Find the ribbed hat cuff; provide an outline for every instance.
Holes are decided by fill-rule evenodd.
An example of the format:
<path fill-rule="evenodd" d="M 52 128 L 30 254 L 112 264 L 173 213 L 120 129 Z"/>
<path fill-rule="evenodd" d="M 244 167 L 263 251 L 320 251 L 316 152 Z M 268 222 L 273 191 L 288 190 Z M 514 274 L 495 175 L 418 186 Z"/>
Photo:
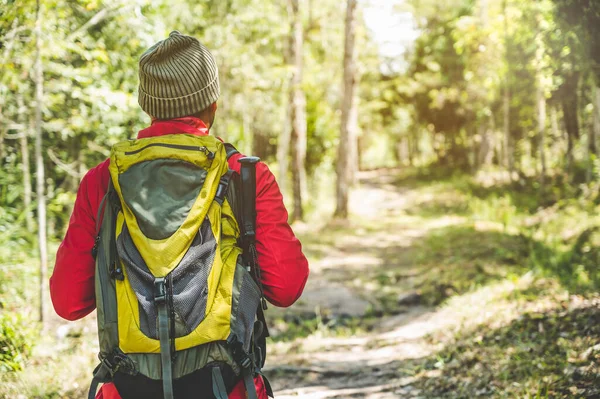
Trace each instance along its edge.
<path fill-rule="evenodd" d="M 142 109 L 148 114 L 159 119 L 171 119 L 195 114 L 205 109 L 218 100 L 220 93 L 218 78 L 216 78 L 206 87 L 194 93 L 185 96 L 174 98 L 160 98 L 154 97 L 147 93 L 140 87 L 139 89 L 138 102 Z"/>

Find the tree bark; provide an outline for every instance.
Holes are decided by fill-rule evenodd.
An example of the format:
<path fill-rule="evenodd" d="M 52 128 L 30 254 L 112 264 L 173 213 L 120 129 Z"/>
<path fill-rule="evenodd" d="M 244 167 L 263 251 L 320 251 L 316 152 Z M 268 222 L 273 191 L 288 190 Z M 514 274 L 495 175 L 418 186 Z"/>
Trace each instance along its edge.
<path fill-rule="evenodd" d="M 598 137 L 600 137 L 600 85 L 594 86 L 594 101 L 593 114 L 591 134 L 590 147 L 590 152 L 595 155 L 598 153 L 597 142 Z"/>
<path fill-rule="evenodd" d="M 590 120 L 585 123 L 587 130 L 586 157 L 587 166 L 586 175 L 586 182 L 589 183 L 594 177 L 594 163 L 597 153 L 597 145 L 596 145 L 598 129 L 599 129 L 598 122 L 598 88 L 597 86 L 592 86 L 592 94 L 591 92 L 593 106 L 592 113 Z"/>
<path fill-rule="evenodd" d="M 307 188 L 305 163 L 306 159 L 307 141 L 306 100 L 302 85 L 303 79 L 303 34 L 302 19 L 299 4 L 299 0 L 288 0 L 291 13 L 292 25 L 291 35 L 293 36 L 293 47 L 292 56 L 294 64 L 291 89 L 293 102 L 292 111 L 292 171 L 293 207 L 292 220 L 304 220 L 303 206 L 306 196 Z"/>
<path fill-rule="evenodd" d="M 564 127 L 567 135 L 567 151 L 566 155 L 567 163 L 567 171 L 570 171 L 574 163 L 574 158 L 573 151 L 576 141 L 579 139 L 580 133 L 578 117 L 578 112 L 579 108 L 578 103 L 579 98 L 578 89 L 580 73 L 578 72 L 572 72 L 567 75 L 563 83 L 559 89 L 563 114 Z"/>
<path fill-rule="evenodd" d="M 505 60 L 507 67 L 506 75 L 504 80 L 503 101 L 503 120 L 504 140 L 503 144 L 504 146 L 503 161 L 505 168 L 510 171 L 511 180 L 514 167 L 511 144 L 510 129 L 510 98 L 509 75 L 510 66 L 508 58 L 509 53 L 508 48 L 508 24 L 507 5 L 507 1 L 504 0 L 502 4 L 504 20 L 504 34 L 505 56 Z"/>
<path fill-rule="evenodd" d="M 31 170 L 28 143 L 28 134 L 32 124 L 28 124 L 24 115 L 25 111 L 25 107 L 22 95 L 17 95 L 17 104 L 18 108 L 19 122 L 26 126 L 19 139 L 21 154 L 21 164 L 23 179 L 23 200 L 26 222 L 27 231 L 33 235 L 34 230 L 34 222 L 31 208 L 32 198 Z"/>
<path fill-rule="evenodd" d="M 286 112 L 286 122 L 283 130 L 278 139 L 277 157 L 279 169 L 279 175 L 278 182 L 281 192 L 285 195 L 288 188 L 289 154 L 290 156 L 290 144 L 293 120 L 292 110 L 293 102 L 292 97 L 290 93 L 288 106 Z"/>
<path fill-rule="evenodd" d="M 355 13 L 357 4 L 357 0 L 347 0 L 347 4 L 345 26 L 345 40 L 343 70 L 343 90 L 340 138 L 338 152 L 336 195 L 336 207 L 335 216 L 342 218 L 348 218 L 348 207 L 349 191 L 355 177 L 354 171 L 356 158 L 357 105 L 355 96 L 356 70 L 355 27 Z"/>
<path fill-rule="evenodd" d="M 36 43 L 35 74 L 35 133 L 36 137 L 35 146 L 36 170 L 37 214 L 38 222 L 38 246 L 40 259 L 39 304 L 39 321 L 44 322 L 46 305 L 45 300 L 47 268 L 46 206 L 45 191 L 45 178 L 44 163 L 42 153 L 42 111 L 43 89 L 43 73 L 41 55 L 41 9 L 40 0 L 36 0 L 36 7 L 35 37 Z"/>
<path fill-rule="evenodd" d="M 1 167 L 4 163 L 4 147 L 5 131 L 4 127 L 2 125 L 0 121 L 0 165 Z"/>
<path fill-rule="evenodd" d="M 479 142 L 479 147 L 475 155 L 475 159 L 476 169 L 480 168 L 484 165 L 489 153 L 491 148 L 488 133 L 487 127 L 483 123 L 478 126 L 478 133 L 481 139 L 480 144 Z"/>
<path fill-rule="evenodd" d="M 488 23 L 488 0 L 480 0 L 480 8 L 479 15 L 482 27 L 487 27 Z"/>
<path fill-rule="evenodd" d="M 562 136 L 560 132 L 559 125 L 558 114 L 558 110 L 556 106 L 555 106 L 551 108 L 551 122 L 552 134 L 554 141 Z"/>
<path fill-rule="evenodd" d="M 288 177 L 289 167 L 290 147 L 293 125 L 293 88 L 294 77 L 292 73 L 289 78 L 288 85 L 288 100 L 285 118 L 284 129 L 279 136 L 278 140 L 277 155 L 279 170 L 278 182 L 281 192 L 285 195 L 288 189 Z M 294 38 L 292 32 L 287 38 L 284 54 L 284 61 L 286 65 L 291 66 L 293 62 L 293 55 Z M 292 16 L 293 13 L 290 0 L 286 4 L 288 16 Z M 290 32 L 294 31 L 293 19 L 290 24 Z"/>
<path fill-rule="evenodd" d="M 564 123 L 567 136 L 567 151 L 566 155 L 567 163 L 567 169 L 569 171 L 574 162 L 573 155 L 574 144 L 579 136 L 579 128 L 577 116 L 577 99 L 570 96 L 566 97 L 563 97 L 562 103 Z"/>
<path fill-rule="evenodd" d="M 537 96 L 538 110 L 538 148 L 540 159 L 541 165 L 540 184 L 543 192 L 544 189 L 545 181 L 547 172 L 546 168 L 545 147 L 546 123 L 546 100 L 543 86 L 541 76 L 538 80 Z"/>

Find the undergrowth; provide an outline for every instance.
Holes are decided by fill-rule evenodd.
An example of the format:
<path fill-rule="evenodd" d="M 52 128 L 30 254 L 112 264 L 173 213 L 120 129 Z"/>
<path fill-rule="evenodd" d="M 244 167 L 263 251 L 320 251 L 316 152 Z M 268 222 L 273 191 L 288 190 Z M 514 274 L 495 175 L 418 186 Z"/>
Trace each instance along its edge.
<path fill-rule="evenodd" d="M 577 307 L 564 304 L 562 308 L 540 312 L 530 311 L 521 315 L 508 324 L 496 328 L 483 324 L 472 330 L 459 332 L 455 340 L 434 356 L 425 361 L 417 373 L 418 379 L 416 383 L 426 397 L 449 398 L 472 398 L 477 397 L 512 398 L 516 397 L 537 398 L 591 398 L 600 396 L 600 309 L 598 300 L 584 301 Z"/>
<path fill-rule="evenodd" d="M 432 183 L 420 191 L 422 195 L 427 192 L 434 192 L 431 200 L 418 205 L 411 213 L 422 214 L 421 208 L 426 209 L 428 217 L 438 217 L 450 214 L 465 216 L 465 222 L 460 229 L 441 230 L 426 239 L 421 261 L 460 265 L 460 270 L 474 263 L 481 273 L 468 274 L 462 278 L 452 271 L 449 280 L 454 281 L 455 293 L 464 292 L 464 283 L 475 285 L 490 277 L 481 263 L 496 271 L 491 276 L 508 272 L 521 272 L 525 269 L 535 269 L 556 278 L 572 293 L 588 293 L 600 290 L 600 210 L 598 193 L 600 186 L 596 183 L 574 187 L 566 182 L 563 175 L 556 176 L 542 189 L 537 179 L 525 178 L 510 183 L 498 183 L 485 176 L 460 175 Z M 436 196 L 437 192 L 444 192 L 445 196 Z"/>

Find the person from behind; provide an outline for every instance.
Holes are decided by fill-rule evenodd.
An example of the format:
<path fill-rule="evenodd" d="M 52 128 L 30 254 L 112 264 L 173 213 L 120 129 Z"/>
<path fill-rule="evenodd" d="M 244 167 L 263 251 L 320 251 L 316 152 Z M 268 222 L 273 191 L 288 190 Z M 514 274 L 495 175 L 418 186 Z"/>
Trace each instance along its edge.
<path fill-rule="evenodd" d="M 49 289 L 56 314 L 68 320 L 78 320 L 97 308 L 100 355 L 90 391 L 90 398 L 266 398 L 271 392 L 269 383 L 260 372 L 265 360 L 265 338 L 268 334 L 264 318 L 264 298 L 275 306 L 286 307 L 292 305 L 302 293 L 309 273 L 307 260 L 289 224 L 282 196 L 275 179 L 266 164 L 244 156 L 209 133 L 214 124 L 220 92 L 217 64 L 210 51 L 195 38 L 174 31 L 168 37 L 149 48 L 139 60 L 139 105 L 152 119 L 151 125 L 137 133 L 137 139 L 114 145 L 110 158 L 90 170 L 81 181 L 66 234 L 58 250 Z M 96 386 L 103 384 L 96 395 Z"/>

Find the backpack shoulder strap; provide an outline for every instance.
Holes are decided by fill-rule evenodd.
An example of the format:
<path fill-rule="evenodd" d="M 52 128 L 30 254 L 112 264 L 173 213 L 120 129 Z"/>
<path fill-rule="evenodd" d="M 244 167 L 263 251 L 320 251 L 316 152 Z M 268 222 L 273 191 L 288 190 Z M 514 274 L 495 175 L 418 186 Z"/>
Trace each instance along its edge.
<path fill-rule="evenodd" d="M 239 154 L 239 151 L 230 143 L 225 142 L 224 145 L 226 150 L 226 154 L 228 161 L 230 158 L 230 157 L 236 154 Z"/>

